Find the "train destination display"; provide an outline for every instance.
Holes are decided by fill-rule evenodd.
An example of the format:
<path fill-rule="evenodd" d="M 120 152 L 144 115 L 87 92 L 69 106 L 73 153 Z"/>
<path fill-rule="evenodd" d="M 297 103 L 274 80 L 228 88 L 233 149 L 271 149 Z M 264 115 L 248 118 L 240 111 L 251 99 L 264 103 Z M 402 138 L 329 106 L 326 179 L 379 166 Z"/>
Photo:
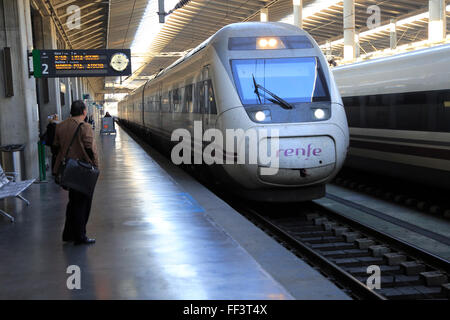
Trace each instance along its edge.
<path fill-rule="evenodd" d="M 106 50 L 33 50 L 32 55 L 33 56 L 34 76 L 38 78 L 73 77 L 92 77 L 115 76 L 126 76 L 131 75 L 131 53 L 130 49 L 108 49 Z"/>

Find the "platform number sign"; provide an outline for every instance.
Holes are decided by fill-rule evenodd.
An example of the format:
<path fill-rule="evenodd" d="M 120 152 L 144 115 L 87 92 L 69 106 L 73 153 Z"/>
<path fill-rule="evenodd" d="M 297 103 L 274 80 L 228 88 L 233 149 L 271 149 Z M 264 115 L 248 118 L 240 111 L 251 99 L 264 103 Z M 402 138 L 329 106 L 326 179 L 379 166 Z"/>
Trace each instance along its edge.
<path fill-rule="evenodd" d="M 38 78 L 93 77 L 118 76 L 127 76 L 131 75 L 131 53 L 130 49 L 109 49 L 107 50 L 33 50 L 32 54 L 34 71 L 33 72 L 34 77 Z"/>

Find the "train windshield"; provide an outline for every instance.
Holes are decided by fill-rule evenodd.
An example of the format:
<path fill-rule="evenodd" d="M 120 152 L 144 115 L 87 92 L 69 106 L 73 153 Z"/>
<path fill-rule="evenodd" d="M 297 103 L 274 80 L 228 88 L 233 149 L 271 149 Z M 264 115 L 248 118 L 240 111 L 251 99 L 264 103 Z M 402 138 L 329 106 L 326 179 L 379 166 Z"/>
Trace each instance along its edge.
<path fill-rule="evenodd" d="M 260 98 L 255 91 L 255 82 L 289 103 L 303 103 L 321 101 L 330 101 L 328 89 L 316 57 L 302 57 L 298 58 L 251 59 L 235 60 L 231 61 L 234 80 L 241 100 L 244 105 L 266 104 L 273 104 L 273 97 L 264 92 L 260 92 Z"/>

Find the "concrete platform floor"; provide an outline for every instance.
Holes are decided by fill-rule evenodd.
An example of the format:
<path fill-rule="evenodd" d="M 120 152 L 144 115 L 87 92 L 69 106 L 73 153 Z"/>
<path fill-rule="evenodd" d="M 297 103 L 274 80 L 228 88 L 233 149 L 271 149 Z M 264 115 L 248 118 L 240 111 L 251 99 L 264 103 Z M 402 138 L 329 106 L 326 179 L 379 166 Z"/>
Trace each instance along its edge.
<path fill-rule="evenodd" d="M 12 224 L 0 217 L 0 299 L 293 299 L 349 299 L 345 294 L 316 271 L 294 256 L 177 168 L 169 163 L 164 170 L 127 134 L 118 127 L 118 135 L 98 137 L 102 173 L 95 194 L 87 235 L 97 238 L 97 244 L 90 246 L 76 246 L 61 243 L 61 233 L 64 222 L 67 193 L 53 183 L 33 185 L 24 195 L 32 202 L 32 207 L 25 207 L 17 199 L 7 200 L 2 206 L 16 217 L 16 223 Z M 81 290 L 68 290 L 66 283 L 69 276 L 66 272 L 69 265 L 78 265 L 81 270 Z M 167 174 L 168 170 L 182 182 L 177 182 Z"/>

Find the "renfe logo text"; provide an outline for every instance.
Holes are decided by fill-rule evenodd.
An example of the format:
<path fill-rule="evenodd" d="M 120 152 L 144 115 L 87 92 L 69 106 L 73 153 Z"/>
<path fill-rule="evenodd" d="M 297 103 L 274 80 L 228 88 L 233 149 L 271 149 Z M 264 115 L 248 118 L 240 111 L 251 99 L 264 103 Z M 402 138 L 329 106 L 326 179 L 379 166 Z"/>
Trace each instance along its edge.
<path fill-rule="evenodd" d="M 308 144 L 307 148 L 300 148 L 292 149 L 294 148 L 286 149 L 279 149 L 277 152 L 277 157 L 280 157 L 280 153 L 286 157 L 299 156 L 303 156 L 308 158 L 312 155 L 314 156 L 318 156 L 322 153 L 322 149 L 320 148 L 313 148 L 312 144 Z"/>

